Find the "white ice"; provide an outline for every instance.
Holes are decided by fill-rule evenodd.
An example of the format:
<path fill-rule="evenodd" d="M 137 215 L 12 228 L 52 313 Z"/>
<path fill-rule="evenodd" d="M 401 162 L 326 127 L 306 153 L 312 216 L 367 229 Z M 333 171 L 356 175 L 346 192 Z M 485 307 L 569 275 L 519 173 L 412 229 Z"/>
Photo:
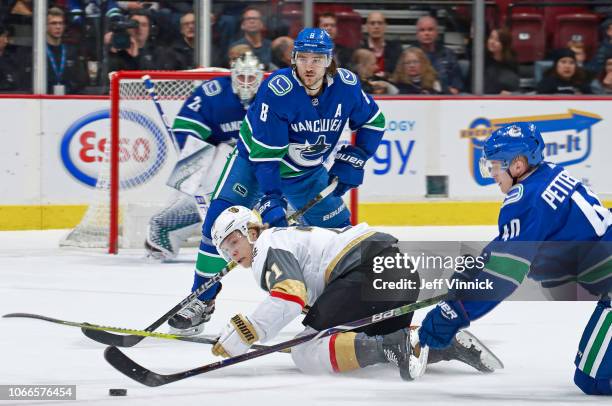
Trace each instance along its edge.
<path fill-rule="evenodd" d="M 574 359 L 580 335 L 595 305 L 589 302 L 507 302 L 469 328 L 505 362 L 505 369 L 486 375 L 456 362 L 444 362 L 431 366 L 423 378 L 414 382 L 402 382 L 393 366 L 387 365 L 371 367 L 343 376 L 309 376 L 299 373 L 287 354 L 273 354 L 157 388 L 145 387 L 114 370 L 102 357 L 104 346 L 85 337 L 79 329 L 28 319 L 0 319 L 0 384 L 76 384 L 78 401 L 61 401 L 52 404 L 109 404 L 150 405 L 165 404 L 209 406 L 234 405 L 395 405 L 513 405 L 517 404 L 576 405 L 610 405 L 610 398 L 585 397 L 573 383 Z M 144 260 L 142 250 L 126 250 L 115 256 L 95 252 L 56 248 L 64 230 L 30 232 L 0 232 L 0 313 L 29 312 L 69 320 L 143 329 L 186 296 L 191 285 L 196 249 L 183 250 L 177 262 L 162 264 Z M 173 373 L 215 361 L 208 345 L 147 338 L 134 348 L 124 349 L 128 355 L 156 372 Z M 237 270 L 226 277 L 213 319 L 207 326 L 207 333 L 217 333 L 233 313 L 249 313 L 264 296 L 246 270 Z M 489 240 L 495 231 L 492 227 L 395 227 L 386 229 L 402 239 L 425 240 Z M 302 328 L 297 320 L 283 331 L 278 340 L 289 339 Z M 127 398 L 109 397 L 108 388 L 127 388 Z M 26 401 L 0 402 L 21 405 L 36 403 Z M 421 310 L 414 319 L 418 322 L 425 314 Z"/>

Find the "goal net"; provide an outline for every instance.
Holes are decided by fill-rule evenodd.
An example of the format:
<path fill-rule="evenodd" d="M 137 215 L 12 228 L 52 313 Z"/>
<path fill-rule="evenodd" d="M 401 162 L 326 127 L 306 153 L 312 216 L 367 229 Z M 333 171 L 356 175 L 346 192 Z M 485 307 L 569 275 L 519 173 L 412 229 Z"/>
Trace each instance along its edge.
<path fill-rule="evenodd" d="M 59 245 L 87 248 L 108 248 L 109 252 L 116 253 L 119 248 L 143 248 L 149 218 L 180 194 L 165 184 L 177 158 L 176 151 L 159 114 L 144 85 L 143 77 L 148 76 L 155 85 L 160 104 L 171 125 L 183 103 L 198 85 L 205 81 L 230 74 L 216 69 L 212 71 L 206 70 L 176 72 L 164 71 L 122 71 L 111 75 L 110 107 L 110 137 L 101 136 L 95 141 L 98 165 L 96 184 L 86 211 L 80 223 L 61 241 Z"/>
<path fill-rule="evenodd" d="M 144 85 L 143 77 L 148 76 L 154 84 L 162 109 L 166 115 L 170 126 L 182 105 L 195 88 L 207 80 L 229 75 L 228 71 L 214 68 L 204 70 L 188 71 L 122 71 L 111 74 L 110 103 L 110 137 L 96 135 L 94 154 L 98 165 L 97 177 L 86 212 L 78 225 L 66 235 L 59 245 L 86 248 L 106 248 L 111 253 L 117 253 L 119 248 L 143 248 L 146 236 L 149 217 L 183 195 L 168 186 L 166 182 L 177 160 L 177 152 L 160 116 Z M 347 202 L 354 212 L 356 208 L 356 191 Z"/>

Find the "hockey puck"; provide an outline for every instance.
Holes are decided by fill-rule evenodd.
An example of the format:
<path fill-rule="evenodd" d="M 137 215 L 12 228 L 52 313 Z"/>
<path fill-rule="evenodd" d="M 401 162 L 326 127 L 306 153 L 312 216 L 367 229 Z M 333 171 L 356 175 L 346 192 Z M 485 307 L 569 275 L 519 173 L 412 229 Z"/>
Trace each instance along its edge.
<path fill-rule="evenodd" d="M 109 395 L 112 396 L 126 396 L 127 394 L 127 389 L 109 389 Z"/>

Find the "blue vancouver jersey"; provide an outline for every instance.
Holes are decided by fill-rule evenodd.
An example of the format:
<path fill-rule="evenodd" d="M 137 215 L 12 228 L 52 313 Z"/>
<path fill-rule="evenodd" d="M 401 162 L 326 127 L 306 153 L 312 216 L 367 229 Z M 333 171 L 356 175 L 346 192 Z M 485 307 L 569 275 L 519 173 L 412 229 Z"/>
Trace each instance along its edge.
<path fill-rule="evenodd" d="M 498 220 L 498 235 L 485 249 L 486 264 L 476 277 L 493 281 L 495 292 L 464 291 L 459 296 L 465 299 L 490 300 L 494 302 L 475 302 L 467 304 L 466 308 L 471 319 L 477 318 L 493 308 L 496 303 L 511 294 L 522 282 L 526 276 L 541 283 L 545 287 L 553 287 L 569 282 L 576 282 L 595 295 L 604 295 L 610 292 L 612 285 L 612 213 L 602 205 L 597 196 L 579 180 L 571 176 L 563 167 L 545 161 L 532 174 L 510 189 L 503 203 Z"/>
<path fill-rule="evenodd" d="M 362 91 L 357 75 L 345 69 L 339 69 L 335 76 L 329 77 L 321 94 L 316 97 L 308 96 L 301 82 L 290 67 L 275 72 L 263 82 L 254 101 L 250 107 L 241 128 L 238 149 L 241 156 L 256 164 L 255 169 L 258 180 L 265 179 L 265 184 L 261 185 L 264 192 L 279 188 L 280 177 L 287 178 L 299 176 L 323 164 L 334 149 L 347 122 L 351 130 L 357 131 L 356 145 L 370 157 L 374 154 L 384 133 L 385 121 L 383 114 L 374 100 Z M 263 177 L 257 172 L 264 172 L 271 175 L 276 171 L 281 176 Z"/>
<path fill-rule="evenodd" d="M 207 81 L 197 88 L 184 103 L 174 121 L 173 128 L 179 146 L 182 150 L 188 135 L 194 136 L 213 145 L 238 139 L 239 128 L 246 112 L 240 100 L 233 92 L 230 77 L 223 77 Z"/>

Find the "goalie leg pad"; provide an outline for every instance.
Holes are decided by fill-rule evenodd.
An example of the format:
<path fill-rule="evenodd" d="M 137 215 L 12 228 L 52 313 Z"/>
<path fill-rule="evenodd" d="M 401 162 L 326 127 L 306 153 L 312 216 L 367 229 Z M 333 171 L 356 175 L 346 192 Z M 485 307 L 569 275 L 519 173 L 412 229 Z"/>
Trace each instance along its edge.
<path fill-rule="evenodd" d="M 185 195 L 181 195 L 170 203 L 167 207 L 163 209 L 150 218 L 145 248 L 146 247 L 151 256 L 161 259 L 171 259 L 177 256 L 182 243 L 197 231 L 201 224 L 201 220 L 198 208 L 193 197 Z"/>

